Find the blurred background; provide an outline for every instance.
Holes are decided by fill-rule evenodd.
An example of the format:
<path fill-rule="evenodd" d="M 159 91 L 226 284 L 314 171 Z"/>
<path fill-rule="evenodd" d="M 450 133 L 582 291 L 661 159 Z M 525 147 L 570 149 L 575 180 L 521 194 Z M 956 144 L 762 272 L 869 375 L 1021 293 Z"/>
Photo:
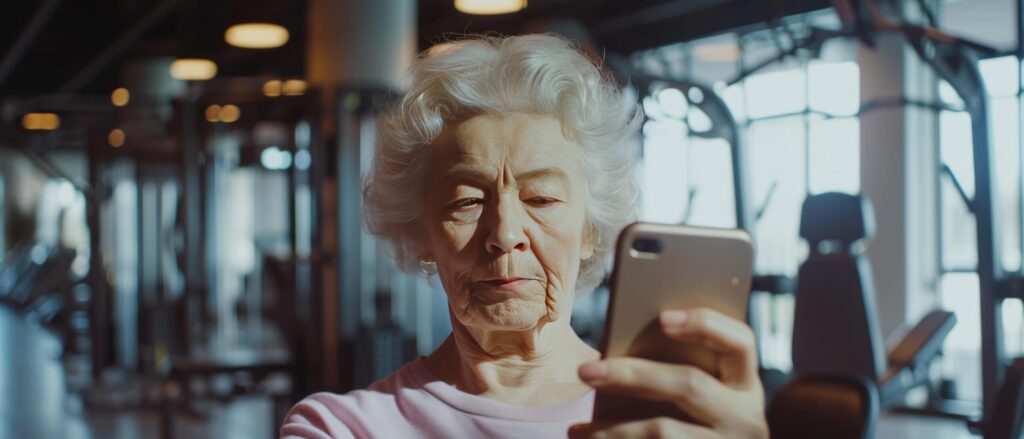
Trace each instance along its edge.
<path fill-rule="evenodd" d="M 976 180 L 970 116 L 954 86 L 928 67 L 900 35 L 830 34 L 858 28 L 847 12 L 859 3 L 822 0 L 320 0 L 93 0 L 40 0 L 4 3 L 0 27 L 0 438 L 273 437 L 286 410 L 305 394 L 360 388 L 435 348 L 450 331 L 446 302 L 437 280 L 397 271 L 387 248 L 363 228 L 359 185 L 375 143 L 375 115 L 403 92 L 405 69 L 418 51 L 460 34 L 554 32 L 578 41 L 642 104 L 645 120 L 635 149 L 643 193 L 641 220 L 745 228 L 756 238 L 756 278 L 750 313 L 765 367 L 787 372 L 792 366 L 793 277 L 809 250 L 798 234 L 801 204 L 806 196 L 826 192 L 864 193 L 873 199 L 880 229 L 867 254 L 875 267 L 879 320 L 886 336 L 935 306 L 955 311 L 958 319 L 934 378 L 947 384 L 956 400 L 978 403 L 983 399 L 981 344 L 983 321 L 974 197 Z M 895 0 L 880 2 L 883 12 L 912 24 L 933 26 L 982 46 L 977 62 L 989 111 L 999 270 L 1019 273 L 1022 259 L 1021 12 L 1020 0 Z M 603 287 L 577 301 L 572 324 L 589 343 L 599 343 L 608 293 Z M 1024 309 L 1019 298 L 1002 299 L 998 327 L 1005 356 L 1024 354 Z"/>

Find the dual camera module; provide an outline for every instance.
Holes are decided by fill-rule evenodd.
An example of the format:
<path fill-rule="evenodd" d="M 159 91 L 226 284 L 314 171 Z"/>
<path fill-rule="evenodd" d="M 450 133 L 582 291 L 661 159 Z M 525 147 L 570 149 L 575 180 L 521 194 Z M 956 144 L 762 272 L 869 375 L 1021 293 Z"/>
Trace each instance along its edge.
<path fill-rule="evenodd" d="M 632 249 L 640 253 L 659 254 L 663 249 L 663 245 L 660 239 L 648 237 L 639 237 L 632 242 Z"/>

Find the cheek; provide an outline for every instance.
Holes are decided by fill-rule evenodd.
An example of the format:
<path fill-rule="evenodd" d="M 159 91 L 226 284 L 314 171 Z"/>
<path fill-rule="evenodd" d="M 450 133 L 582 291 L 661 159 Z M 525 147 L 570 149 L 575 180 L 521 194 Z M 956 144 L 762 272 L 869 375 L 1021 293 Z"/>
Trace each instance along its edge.
<path fill-rule="evenodd" d="M 474 261 L 477 259 L 474 243 L 476 228 L 475 224 L 456 224 L 449 222 L 440 222 L 430 231 L 429 249 L 434 256 L 437 263 L 439 277 L 450 301 L 461 303 L 466 295 L 466 291 L 458 287 L 463 284 L 462 279 L 472 271 Z"/>
<path fill-rule="evenodd" d="M 565 289 L 570 290 L 568 283 L 574 281 L 578 271 L 578 264 L 583 236 L 583 221 L 582 214 L 577 215 L 576 212 L 564 212 L 550 215 L 550 218 L 538 218 L 538 231 L 533 238 L 534 244 L 534 251 L 539 261 L 546 271 L 553 274 L 560 279 Z"/>
<path fill-rule="evenodd" d="M 443 222 L 437 235 L 441 238 L 435 240 L 439 250 L 446 252 L 450 256 L 455 256 L 467 250 L 476 232 L 476 223 L 465 223 Z"/>

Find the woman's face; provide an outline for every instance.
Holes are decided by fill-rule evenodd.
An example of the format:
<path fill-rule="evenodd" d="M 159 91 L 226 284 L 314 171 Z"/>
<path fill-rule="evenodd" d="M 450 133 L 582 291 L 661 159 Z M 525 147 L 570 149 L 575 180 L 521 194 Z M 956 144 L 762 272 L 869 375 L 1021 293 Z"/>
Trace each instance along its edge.
<path fill-rule="evenodd" d="M 581 259 L 592 257 L 593 245 L 585 228 L 583 177 L 578 165 L 580 151 L 578 143 L 564 137 L 560 123 L 553 117 L 514 113 L 506 115 L 481 115 L 447 126 L 433 145 L 432 164 L 426 190 L 426 233 L 423 258 L 435 261 L 454 316 L 463 326 L 489 330 L 529 330 L 547 321 L 557 320 L 560 312 L 568 314 Z"/>

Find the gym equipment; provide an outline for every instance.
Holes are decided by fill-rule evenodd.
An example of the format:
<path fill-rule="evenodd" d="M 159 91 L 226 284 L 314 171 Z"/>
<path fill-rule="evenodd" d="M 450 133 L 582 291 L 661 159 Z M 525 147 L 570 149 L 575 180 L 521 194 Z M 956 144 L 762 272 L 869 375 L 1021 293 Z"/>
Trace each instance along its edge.
<path fill-rule="evenodd" d="M 879 411 L 879 398 L 875 385 L 864 377 L 856 376 L 802 376 L 792 380 L 780 390 L 770 404 L 767 415 L 770 435 L 774 437 L 797 439 L 825 438 L 846 439 L 866 439 L 874 437 L 874 427 Z"/>
<path fill-rule="evenodd" d="M 793 370 L 799 374 L 856 375 L 865 377 L 878 385 L 881 407 L 888 408 L 900 404 L 907 391 L 928 382 L 928 365 L 940 355 L 942 343 L 956 323 L 955 314 L 947 311 L 932 311 L 919 321 L 890 352 L 886 354 L 875 310 L 875 295 L 869 261 L 861 256 L 874 231 L 874 219 L 869 200 L 863 196 L 838 193 L 826 193 L 808 197 L 804 202 L 801 217 L 800 234 L 809 244 L 810 254 L 799 270 L 796 294 L 793 339 Z"/>
<path fill-rule="evenodd" d="M 994 406 L 989 417 L 983 421 L 970 425 L 972 432 L 977 433 L 982 433 L 985 439 L 1018 439 L 1024 432 L 1024 394 L 1024 359 L 1018 358 L 1006 369 L 1006 374 L 1003 382 L 999 387 Z"/>
<path fill-rule="evenodd" d="M 997 50 L 967 39 L 948 34 L 934 27 L 934 21 L 924 26 L 886 17 L 876 3 L 869 0 L 831 0 L 844 27 L 839 31 L 817 29 L 775 58 L 756 66 L 754 70 L 790 56 L 798 50 L 819 48 L 825 40 L 833 38 L 853 38 L 867 46 L 874 46 L 874 36 L 881 33 L 896 34 L 906 40 L 918 55 L 939 77 L 948 82 L 964 104 L 962 109 L 970 115 L 971 123 L 975 192 L 972 200 L 964 196 L 968 209 L 974 214 L 977 226 L 977 269 L 980 293 L 983 418 L 991 417 L 1007 363 L 1002 346 L 1002 301 L 1007 298 L 1024 299 L 1024 272 L 1003 272 L 996 243 L 1001 241 L 996 212 L 994 153 L 989 131 L 988 100 L 985 85 L 978 68 L 979 59 L 999 55 Z M 863 103 L 861 113 L 885 106 L 915 106 L 943 110 L 945 105 L 902 98 Z M 1018 43 L 1024 40 L 1024 16 L 1018 16 Z M 1024 56 L 1024 44 L 1018 44 L 1017 58 Z"/>
<path fill-rule="evenodd" d="M 48 248 L 39 243 L 31 245 L 23 245 L 11 252 L 0 267 L 0 302 L 8 305 L 39 323 L 52 323 L 64 308 L 64 304 L 70 301 L 71 289 L 74 282 L 69 269 L 76 255 L 73 250 L 57 247 Z"/>
<path fill-rule="evenodd" d="M 160 437 L 170 439 L 175 437 L 174 416 L 179 406 L 201 398 L 226 402 L 240 396 L 257 394 L 268 396 L 272 401 L 271 415 L 269 417 L 272 431 L 276 430 L 291 404 L 290 398 L 290 385 L 274 381 L 273 377 L 287 374 L 292 366 L 288 353 L 240 349 L 221 352 L 211 352 L 206 355 L 196 355 L 172 359 L 169 372 L 163 383 L 160 410 Z M 222 394 L 197 394 L 192 390 L 194 382 L 204 382 L 203 388 L 212 388 L 211 382 L 218 378 L 227 378 L 231 385 L 230 391 Z"/>

